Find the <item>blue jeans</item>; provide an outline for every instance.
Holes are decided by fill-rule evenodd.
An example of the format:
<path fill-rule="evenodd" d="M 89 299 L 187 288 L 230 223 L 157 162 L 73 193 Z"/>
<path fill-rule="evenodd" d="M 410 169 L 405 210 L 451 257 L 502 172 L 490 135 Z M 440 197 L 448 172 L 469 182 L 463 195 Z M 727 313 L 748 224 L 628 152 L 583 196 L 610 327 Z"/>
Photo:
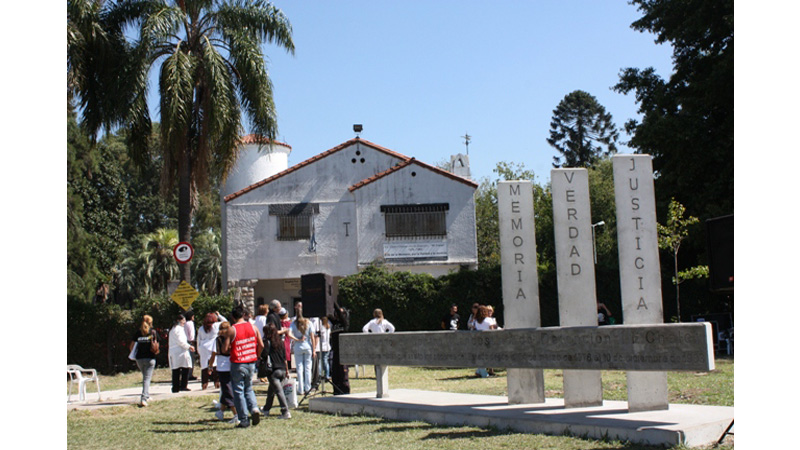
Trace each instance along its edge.
<path fill-rule="evenodd" d="M 141 400 L 146 401 L 150 399 L 149 390 L 153 374 L 156 364 L 156 359 L 143 358 L 145 359 L 137 359 L 136 362 L 139 369 L 142 373 L 143 377 L 143 387 L 141 396 Z"/>
<path fill-rule="evenodd" d="M 329 357 L 330 351 L 321 351 L 321 372 L 322 376 L 326 379 L 330 378 L 330 370 Z"/>
<path fill-rule="evenodd" d="M 243 423 L 249 423 L 249 412 L 258 409 L 256 397 L 252 385 L 252 379 L 255 372 L 255 363 L 232 363 L 230 372 L 233 391 L 233 398 L 239 421 Z"/>
<path fill-rule="evenodd" d="M 304 394 L 311 389 L 311 376 L 313 364 L 312 361 L 312 350 L 309 348 L 305 349 L 301 348 L 296 348 L 294 354 L 297 366 L 296 370 L 299 389 L 299 394 Z"/>

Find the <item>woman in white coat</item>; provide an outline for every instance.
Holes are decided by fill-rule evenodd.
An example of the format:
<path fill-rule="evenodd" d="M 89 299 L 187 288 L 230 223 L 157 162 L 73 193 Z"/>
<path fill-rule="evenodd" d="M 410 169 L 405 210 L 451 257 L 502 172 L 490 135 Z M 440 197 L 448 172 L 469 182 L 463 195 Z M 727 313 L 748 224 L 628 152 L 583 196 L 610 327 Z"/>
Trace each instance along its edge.
<path fill-rule="evenodd" d="M 169 348 L 168 355 L 170 369 L 172 370 L 172 392 L 176 393 L 180 391 L 189 391 L 188 386 L 188 379 L 192 364 L 191 353 L 196 350 L 189 344 L 184 327 L 186 320 L 183 315 L 179 314 L 175 319 L 172 327 L 169 333 Z"/>

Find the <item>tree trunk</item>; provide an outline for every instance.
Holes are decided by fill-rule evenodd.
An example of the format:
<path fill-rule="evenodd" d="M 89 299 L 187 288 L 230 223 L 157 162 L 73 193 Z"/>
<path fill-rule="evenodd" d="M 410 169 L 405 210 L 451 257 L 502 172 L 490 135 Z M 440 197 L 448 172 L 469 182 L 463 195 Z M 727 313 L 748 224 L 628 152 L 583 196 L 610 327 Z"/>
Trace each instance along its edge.
<path fill-rule="evenodd" d="M 677 250 L 674 254 L 675 285 L 676 289 L 676 306 L 677 310 L 676 314 L 678 323 L 682 322 L 681 321 L 680 306 L 680 285 L 681 281 L 678 274 L 678 267 Z"/>
<path fill-rule="evenodd" d="M 191 153 L 190 146 L 187 145 L 179 171 L 179 200 L 178 223 L 178 237 L 180 242 L 191 242 L 192 197 L 191 174 L 192 169 L 191 164 Z M 191 267 L 189 262 L 184 264 L 179 264 L 180 268 L 180 280 L 191 284 Z"/>

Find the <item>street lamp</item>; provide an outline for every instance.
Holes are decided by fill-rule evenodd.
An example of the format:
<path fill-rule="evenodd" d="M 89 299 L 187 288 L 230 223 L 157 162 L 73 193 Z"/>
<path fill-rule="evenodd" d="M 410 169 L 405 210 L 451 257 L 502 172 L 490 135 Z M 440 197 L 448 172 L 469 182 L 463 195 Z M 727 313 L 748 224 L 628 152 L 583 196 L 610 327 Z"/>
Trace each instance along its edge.
<path fill-rule="evenodd" d="M 596 266 L 597 262 L 596 239 L 595 234 L 595 227 L 605 225 L 605 221 L 601 221 L 591 225 L 592 229 L 593 250 L 594 258 L 594 263 Z"/>

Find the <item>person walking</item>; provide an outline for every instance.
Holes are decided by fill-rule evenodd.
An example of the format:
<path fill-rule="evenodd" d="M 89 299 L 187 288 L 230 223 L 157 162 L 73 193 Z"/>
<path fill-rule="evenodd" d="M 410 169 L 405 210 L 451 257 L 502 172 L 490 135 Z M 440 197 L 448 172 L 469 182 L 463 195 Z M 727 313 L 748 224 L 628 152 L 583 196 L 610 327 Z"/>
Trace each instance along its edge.
<path fill-rule="evenodd" d="M 153 321 L 152 317 L 148 315 L 144 315 L 136 332 L 133 337 L 131 345 L 131 351 L 133 351 L 133 346 L 136 346 L 136 362 L 139 369 L 142 373 L 142 381 L 143 387 L 139 402 L 139 406 L 146 407 L 150 398 L 149 391 L 153 373 L 156 366 L 156 356 L 160 351 L 160 344 L 158 334 L 153 325 Z"/>
<path fill-rule="evenodd" d="M 233 418 L 229 423 L 236 425 L 239 423 L 237 411 L 234 402 L 233 390 L 230 371 L 231 367 L 229 350 L 223 354 L 222 350 L 225 340 L 230 328 L 230 323 L 226 321 L 220 323 L 219 328 L 218 335 L 215 341 L 215 347 L 209 362 L 209 370 L 212 366 L 216 366 L 216 371 L 219 379 L 220 397 L 218 401 L 219 407 L 215 414 L 218 420 L 224 420 L 224 411 L 229 408 L 233 414 Z"/>
<path fill-rule="evenodd" d="M 313 359 L 316 355 L 316 349 L 315 334 L 309 320 L 302 316 L 302 310 L 299 310 L 299 315 L 295 319 L 291 326 L 289 335 L 293 342 L 292 348 L 295 359 L 297 379 L 299 387 L 299 392 L 305 395 L 311 390 L 311 377 L 313 365 Z"/>
<path fill-rule="evenodd" d="M 219 384 L 215 366 L 209 362 L 215 348 L 216 338 L 217 338 L 220 324 L 217 320 L 215 313 L 208 313 L 204 319 L 203 324 L 197 332 L 197 339 L 198 345 L 197 350 L 201 371 L 201 380 L 202 390 L 205 390 L 208 386 L 209 381 L 213 381 L 215 387 L 219 387 Z"/>
<path fill-rule="evenodd" d="M 289 411 L 288 403 L 284 394 L 282 382 L 288 375 L 286 368 L 285 351 L 283 341 L 274 323 L 268 323 L 264 328 L 264 357 L 268 358 L 271 363 L 272 372 L 268 373 L 269 387 L 266 402 L 262 410 L 264 416 L 268 415 L 273 403 L 275 395 L 277 395 L 281 410 L 280 419 L 290 419 L 291 415 Z"/>
<path fill-rule="evenodd" d="M 236 306 L 231 313 L 234 324 L 229 328 L 222 351 L 230 351 L 231 371 L 231 378 L 234 396 L 234 403 L 237 411 L 239 422 L 235 427 L 246 428 L 260 423 L 260 414 L 252 384 L 256 369 L 255 364 L 263 347 L 263 342 L 259 333 L 255 330 L 254 326 L 245 319 L 245 309 L 241 306 Z"/>
<path fill-rule="evenodd" d="M 183 315 L 178 314 L 169 333 L 169 348 L 168 352 L 169 362 L 169 366 L 172 371 L 172 392 L 189 391 L 188 384 L 188 380 L 192 365 L 191 352 L 195 351 L 194 347 L 190 345 L 185 332 L 185 327 L 186 320 Z"/>

